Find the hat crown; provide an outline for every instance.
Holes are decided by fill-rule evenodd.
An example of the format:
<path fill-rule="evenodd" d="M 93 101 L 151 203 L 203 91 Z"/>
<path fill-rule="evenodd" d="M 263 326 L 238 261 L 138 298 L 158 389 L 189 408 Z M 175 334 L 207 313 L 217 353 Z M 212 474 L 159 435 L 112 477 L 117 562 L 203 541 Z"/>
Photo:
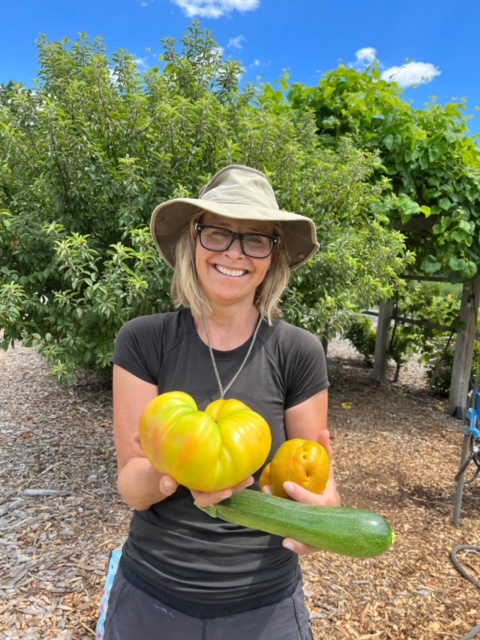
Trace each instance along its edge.
<path fill-rule="evenodd" d="M 280 210 L 274 192 L 265 174 L 255 169 L 241 165 L 230 165 L 219 171 L 201 191 L 198 198 L 212 202 L 247 205 L 253 208 Z"/>

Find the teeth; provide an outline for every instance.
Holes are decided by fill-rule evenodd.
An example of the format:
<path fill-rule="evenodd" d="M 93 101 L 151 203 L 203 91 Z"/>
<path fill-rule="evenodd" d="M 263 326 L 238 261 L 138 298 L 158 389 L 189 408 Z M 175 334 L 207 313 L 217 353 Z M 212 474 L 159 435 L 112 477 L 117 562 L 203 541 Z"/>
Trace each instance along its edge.
<path fill-rule="evenodd" d="M 217 270 L 221 272 L 222 274 L 233 277 L 239 277 L 245 274 L 247 272 L 244 270 L 235 269 L 231 269 L 221 266 L 217 265 Z"/>

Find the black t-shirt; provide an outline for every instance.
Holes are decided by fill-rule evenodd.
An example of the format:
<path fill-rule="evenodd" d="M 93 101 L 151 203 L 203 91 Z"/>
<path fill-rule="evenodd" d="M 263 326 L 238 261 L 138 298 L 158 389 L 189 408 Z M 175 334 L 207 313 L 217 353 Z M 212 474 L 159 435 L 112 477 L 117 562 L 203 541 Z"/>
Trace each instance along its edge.
<path fill-rule="evenodd" d="M 298 557 L 281 546 L 281 538 L 213 519 L 195 507 L 190 491 L 180 486 L 174 495 L 144 511 L 134 511 L 129 535 L 123 554 L 123 565 L 154 590 L 188 602 L 199 603 L 228 603 L 267 595 L 285 588 L 294 582 L 298 573 Z M 265 418 L 272 431 L 272 447 L 270 458 L 286 437 L 284 419 L 285 410 L 302 402 L 328 387 L 326 361 L 320 341 L 308 332 L 276 319 L 271 327 L 263 322 L 246 365 L 225 397 L 239 399 Z M 112 362 L 143 380 L 158 386 L 159 394 L 171 391 L 184 391 L 192 396 L 201 410 L 220 395 L 208 347 L 199 337 L 190 310 L 181 311 L 141 317 L 128 322 L 119 332 Z M 238 370 L 249 348 L 250 341 L 229 352 L 213 351 L 223 386 L 227 385 Z M 258 488 L 259 469 L 254 488 Z"/>

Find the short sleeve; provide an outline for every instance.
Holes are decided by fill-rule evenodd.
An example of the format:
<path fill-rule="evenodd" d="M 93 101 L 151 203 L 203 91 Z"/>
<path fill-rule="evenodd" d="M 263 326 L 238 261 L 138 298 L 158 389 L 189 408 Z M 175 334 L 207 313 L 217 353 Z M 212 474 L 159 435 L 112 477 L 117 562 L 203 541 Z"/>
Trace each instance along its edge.
<path fill-rule="evenodd" d="M 285 408 L 287 409 L 297 405 L 329 387 L 329 383 L 325 353 L 322 345 L 319 339 L 307 331 L 293 326 L 290 331 L 291 335 L 288 341 L 289 345 L 284 363 L 284 371 L 286 391 L 286 399 Z"/>
<path fill-rule="evenodd" d="M 162 359 L 160 334 L 161 330 L 161 316 L 158 314 L 136 318 L 126 323 L 120 330 L 116 337 L 114 352 L 110 362 L 123 368 L 144 381 L 154 384 L 158 384 L 159 369 Z"/>

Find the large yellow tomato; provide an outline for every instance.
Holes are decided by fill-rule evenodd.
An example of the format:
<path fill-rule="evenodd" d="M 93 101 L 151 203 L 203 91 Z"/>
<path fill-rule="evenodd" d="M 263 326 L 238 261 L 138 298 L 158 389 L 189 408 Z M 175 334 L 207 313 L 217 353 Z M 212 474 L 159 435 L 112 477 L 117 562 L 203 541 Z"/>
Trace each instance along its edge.
<path fill-rule="evenodd" d="M 233 399 L 213 401 L 204 411 L 199 410 L 194 399 L 184 392 L 168 392 L 157 397 L 147 405 L 140 419 L 140 441 L 147 458 L 158 471 L 170 475 L 177 482 L 191 489 L 208 492 L 217 491 L 237 485 L 258 470 L 266 460 L 271 448 L 271 434 L 269 426 L 262 416 L 252 410 L 241 401 Z"/>
<path fill-rule="evenodd" d="M 317 494 L 323 493 L 328 480 L 330 467 L 329 456 L 327 451 L 319 442 L 302 439 L 291 439 L 283 443 L 276 452 L 271 462 L 263 469 L 260 479 L 260 488 L 269 485 L 273 495 L 284 498 L 290 498 L 283 488 L 284 482 L 291 481 Z"/>

